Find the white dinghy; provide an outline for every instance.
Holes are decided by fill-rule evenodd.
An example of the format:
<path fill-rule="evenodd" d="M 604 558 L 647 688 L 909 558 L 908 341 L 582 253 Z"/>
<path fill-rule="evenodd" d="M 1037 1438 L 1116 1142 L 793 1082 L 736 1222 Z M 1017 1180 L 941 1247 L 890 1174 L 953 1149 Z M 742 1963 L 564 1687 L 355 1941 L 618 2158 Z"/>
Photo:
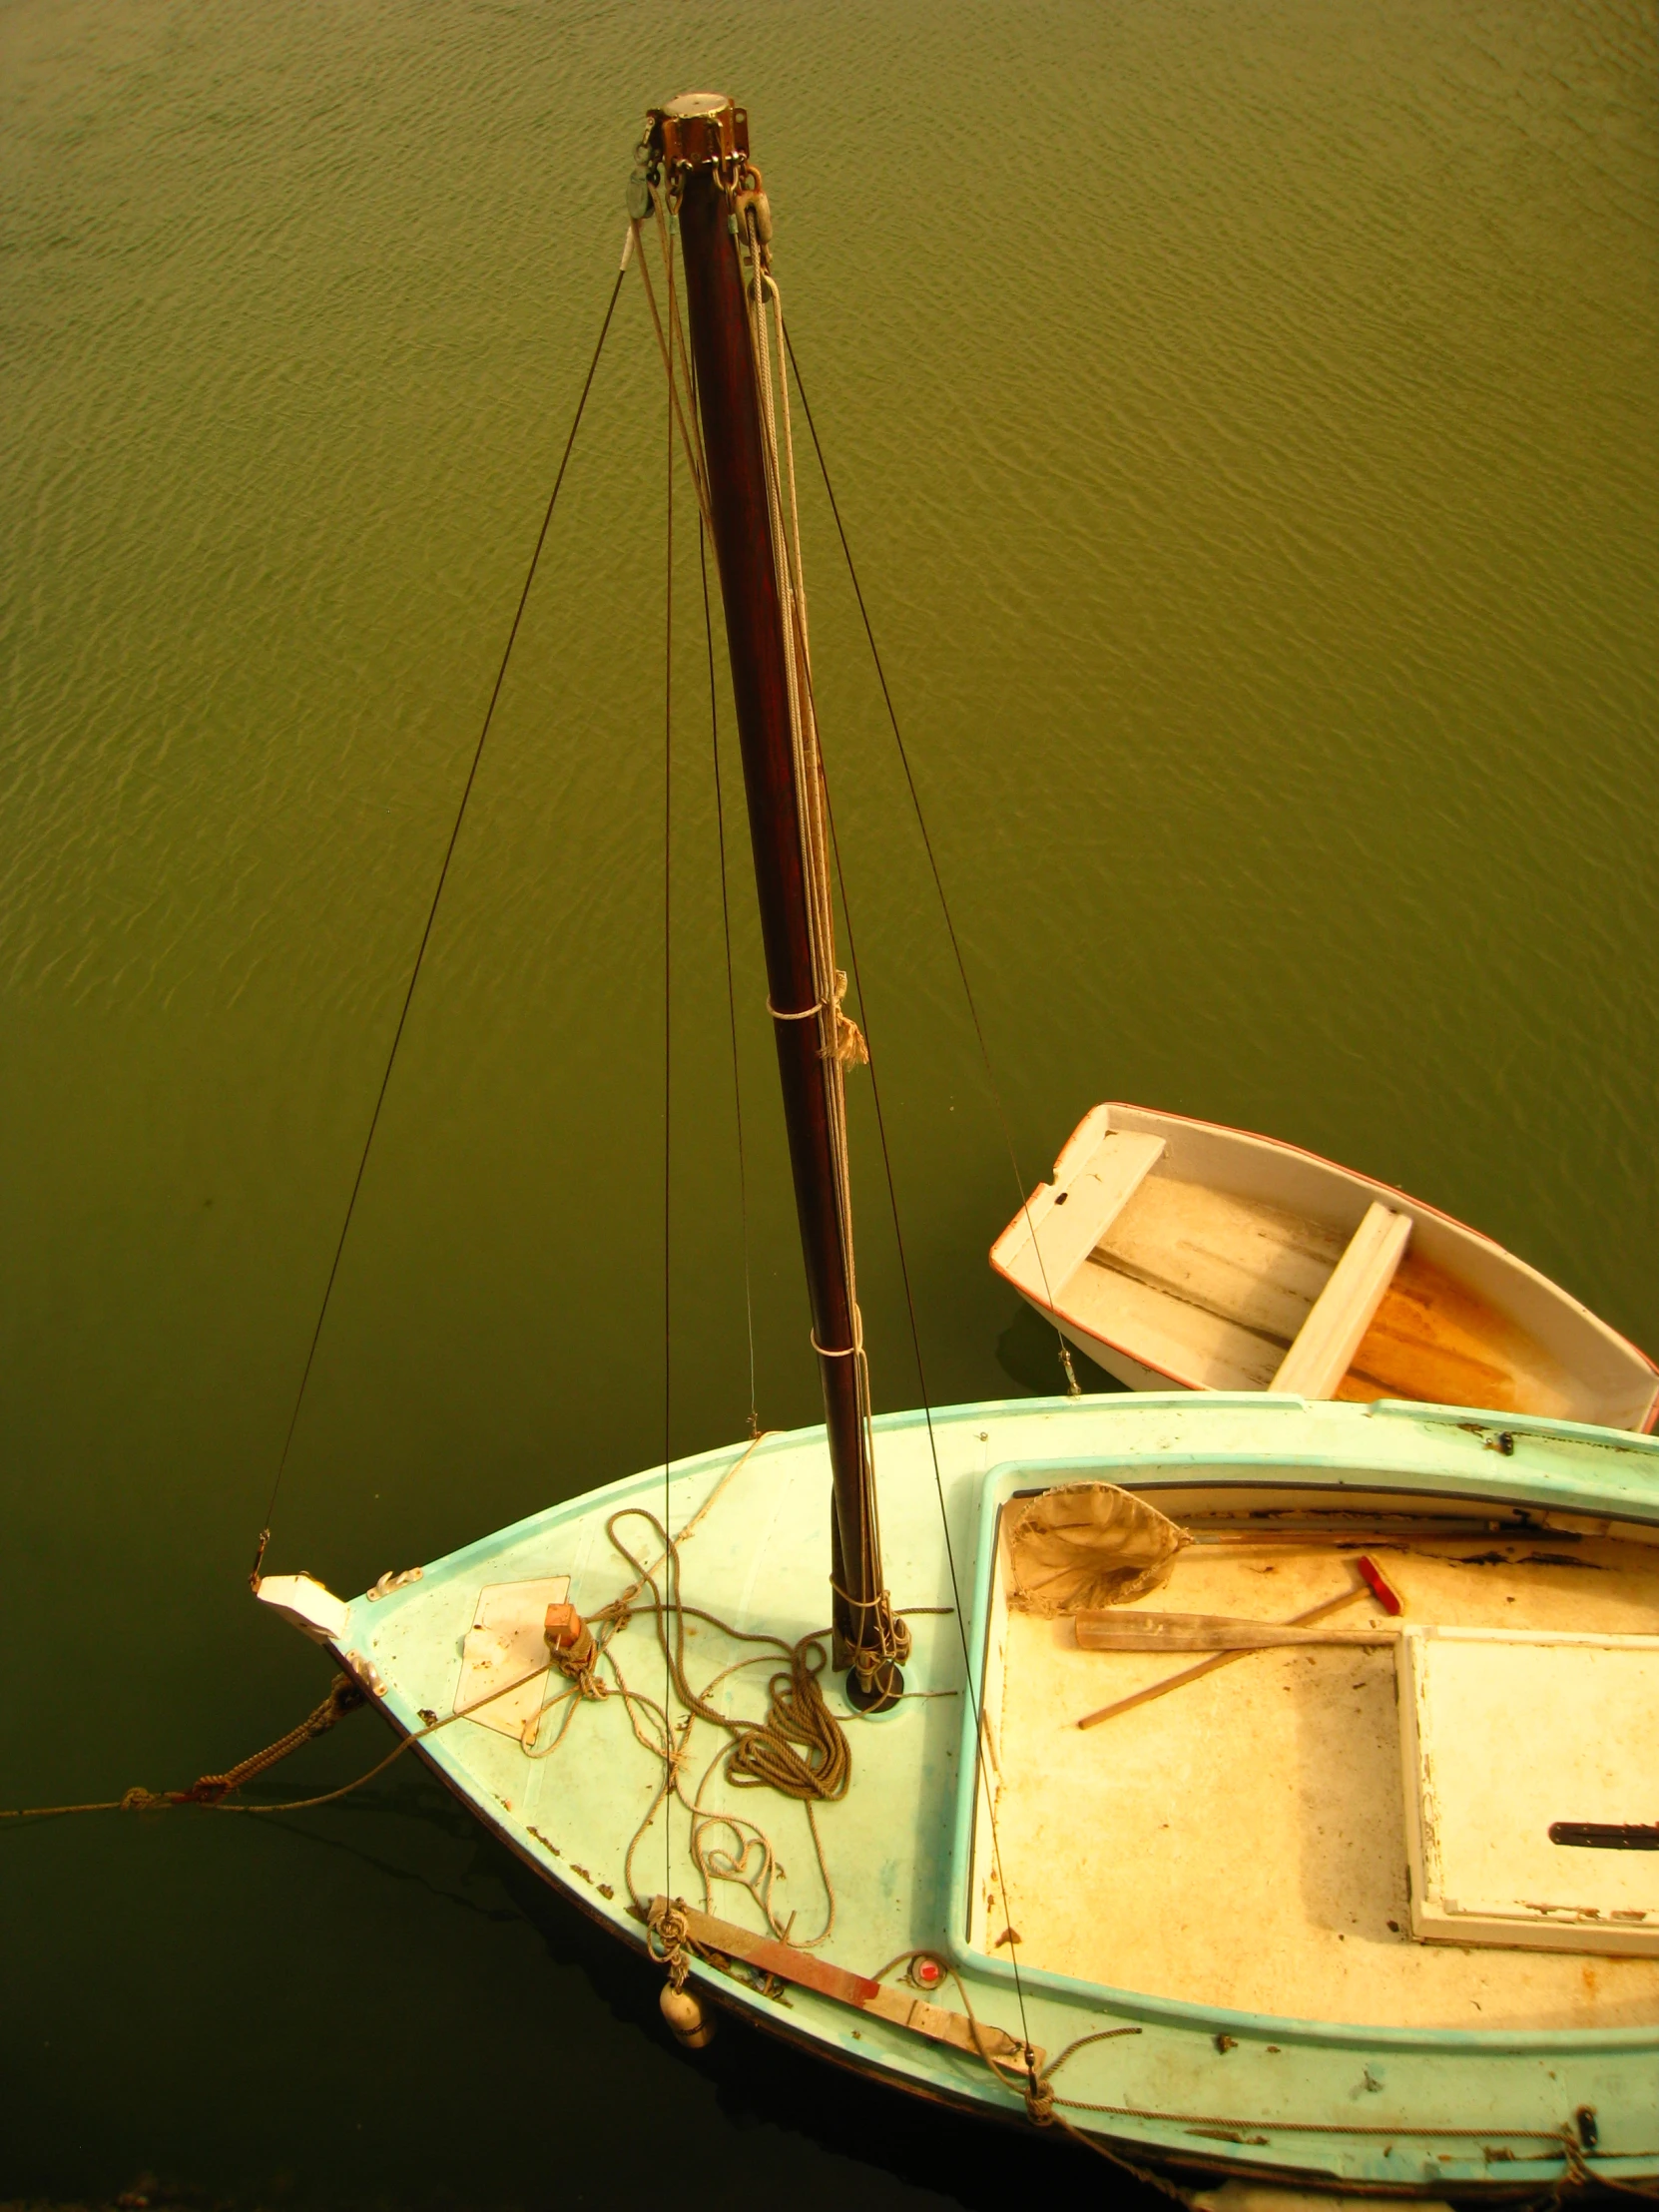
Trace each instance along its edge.
<path fill-rule="evenodd" d="M 1556 1285 L 1487 1237 L 1395 1189 L 1284 1142 L 1179 1115 L 1109 1101 L 1087 1114 L 1058 1156 L 1053 1181 L 1040 1187 L 991 1248 L 991 1265 L 1087 1356 L 1134 1389 L 1282 1390 L 1313 1398 L 1419 1400 L 1578 1420 L 1648 1433 L 1659 1419 L 1659 1371 L 1650 1359 Z"/>

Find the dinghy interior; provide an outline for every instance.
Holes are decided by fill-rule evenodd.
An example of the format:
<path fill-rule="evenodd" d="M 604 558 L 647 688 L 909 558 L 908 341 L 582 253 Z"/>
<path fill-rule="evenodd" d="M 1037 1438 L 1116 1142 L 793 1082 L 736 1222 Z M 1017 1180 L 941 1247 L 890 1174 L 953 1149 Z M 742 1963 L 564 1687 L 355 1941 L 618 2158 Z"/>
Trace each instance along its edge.
<path fill-rule="evenodd" d="M 1486 1237 L 1402 1193 L 1290 1145 L 1202 1121 L 1114 1102 L 1093 1109 L 1060 1154 L 1052 1182 L 1041 1186 L 991 1249 L 992 1266 L 1087 1355 L 1134 1388 L 1285 1389 L 1310 1397 L 1414 1399 L 1648 1430 L 1659 1417 L 1659 1373 L 1649 1359 L 1557 1286 Z"/>

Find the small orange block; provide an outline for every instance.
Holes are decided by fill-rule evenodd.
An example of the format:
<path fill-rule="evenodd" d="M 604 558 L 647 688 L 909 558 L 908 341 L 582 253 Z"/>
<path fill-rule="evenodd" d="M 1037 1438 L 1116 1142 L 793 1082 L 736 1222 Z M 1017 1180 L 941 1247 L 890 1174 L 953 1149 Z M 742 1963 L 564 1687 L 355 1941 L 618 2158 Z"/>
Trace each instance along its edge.
<path fill-rule="evenodd" d="M 575 1607 L 566 1602 L 549 1605 L 546 1610 L 544 1628 L 545 1638 L 556 1662 L 567 1671 L 581 1670 L 591 1664 L 595 1648 L 591 1632 Z"/>

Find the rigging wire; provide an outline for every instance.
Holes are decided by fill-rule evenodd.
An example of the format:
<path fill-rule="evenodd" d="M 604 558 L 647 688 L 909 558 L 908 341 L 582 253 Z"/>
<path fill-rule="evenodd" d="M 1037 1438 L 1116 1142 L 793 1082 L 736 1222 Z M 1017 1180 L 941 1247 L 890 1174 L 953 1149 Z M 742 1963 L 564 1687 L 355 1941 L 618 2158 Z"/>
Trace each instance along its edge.
<path fill-rule="evenodd" d="M 257 1588 L 276 1506 L 381 1111 L 466 811 L 533 582 L 631 257 L 635 234 L 630 228 L 590 364 L 583 382 L 561 460 L 546 507 L 467 774 L 406 988 L 358 1163 L 290 1415 L 250 1574 L 251 1584 Z"/>
<path fill-rule="evenodd" d="M 839 888 L 841 913 L 846 929 L 848 960 L 857 997 L 860 1021 L 865 1024 L 862 1042 L 862 1056 L 869 1068 L 872 1100 L 874 1108 L 885 1179 L 908 1317 L 910 1334 L 924 1415 L 939 1511 L 948 1572 L 952 1590 L 952 1611 L 957 1623 L 963 1667 L 963 1684 L 973 1718 L 976 1742 L 982 1744 L 984 1740 L 982 1710 L 974 1685 L 959 1583 L 955 1561 L 938 1452 L 936 1433 L 932 1419 L 930 1395 L 927 1385 L 919 1331 L 919 1327 L 896 1195 L 896 1190 L 883 1116 L 880 1103 L 873 1051 L 868 1040 L 867 1017 L 867 1003 L 864 996 L 858 965 L 850 908 L 834 824 L 827 770 L 820 741 L 809 646 L 807 636 L 805 610 L 804 574 L 801 549 L 799 511 L 799 504 L 796 494 L 793 443 L 789 429 L 788 400 L 788 376 L 785 364 L 786 357 L 793 364 L 794 354 L 783 312 L 781 296 L 775 283 L 768 282 L 774 303 L 780 340 L 779 353 L 779 374 L 784 396 L 785 408 L 786 439 L 789 468 L 789 496 L 796 578 L 798 582 L 798 602 L 801 621 L 800 648 L 799 658 L 805 714 L 803 718 L 813 735 L 813 760 L 817 789 L 821 799 L 823 814 L 823 823 L 830 855 L 832 859 L 835 881 Z M 1031 2040 L 1027 2015 L 1026 2000 L 1018 1953 L 1018 1941 L 1012 1931 L 1010 1923 L 1010 1961 L 1017 2007 L 1020 2019 L 1022 2041 L 1028 2053 L 1031 2049 Z M 1008 1896 L 1007 1885 L 1004 1877 L 994 1799 L 988 1782 L 986 1782 L 988 1825 L 997 1880 L 1006 1903 Z M 867 1368 L 865 1387 L 866 1392 L 864 1408 L 869 1454 L 871 1504 L 872 1516 L 874 1507 L 872 1416 L 867 1395 Z M 1004 1120 L 1004 1137 L 1008 1139 L 1010 1162 L 1017 1178 L 1018 1173 L 1010 1140 Z M 763 273 L 760 255 L 757 250 L 755 257 L 758 291 Z M 943 891 L 935 865 L 934 874 L 942 903 Z M 797 388 L 801 389 L 804 406 L 806 396 L 797 372 Z M 825 887 L 825 895 L 827 902 L 830 894 L 828 882 Z M 980 1031 L 981 1051 L 985 1051 L 984 1037 Z M 815 447 L 819 447 L 815 426 L 813 432 Z M 781 516 L 782 502 L 780 497 L 776 511 Z M 832 932 L 833 919 L 831 910 L 829 926 Z M 827 469 L 825 476 L 827 492 L 830 488 Z M 990 1074 L 989 1059 L 986 1051 L 987 1075 Z M 850 1259 L 850 1226 L 848 1226 L 848 1242 Z M 822 449 L 819 448 L 821 469 L 823 465 Z M 920 819 L 919 801 L 916 801 L 918 820 Z M 1035 2076 L 1035 2060 L 1031 2062 L 1034 2080 Z M 963 967 L 963 982 L 966 987 L 966 975 Z M 992 1077 L 993 1096 L 995 1094 L 994 1076 Z M 977 1013 L 975 1009 L 975 1026 L 978 1027 Z M 954 930 L 952 929 L 952 943 L 955 944 Z M 912 800 L 916 799 L 912 783 Z M 926 825 L 922 824 L 924 839 Z M 946 913 L 947 925 L 949 921 L 948 907 Z M 842 532 L 842 543 L 844 549 L 845 539 Z M 958 963 L 960 967 L 960 954 L 958 949 Z M 1000 1114 L 1000 1097 L 997 1102 Z M 894 727 L 896 737 L 897 729 L 895 720 Z M 879 1527 L 872 1519 L 872 1526 Z M 837 978 L 840 982 L 844 983 L 844 978 Z M 847 562 L 850 570 L 850 555 Z M 764 320 L 761 327 L 764 334 Z M 808 419 L 811 426 L 810 410 Z M 770 388 L 767 395 L 770 401 Z"/>
<path fill-rule="evenodd" d="M 698 547 L 710 701 L 712 765 L 720 874 L 725 966 L 732 1065 L 739 1182 L 741 1240 L 750 1397 L 749 1430 L 752 1440 L 760 1435 L 754 1327 L 746 1156 L 731 920 L 729 878 L 719 735 L 718 692 L 707 557 L 711 526 L 707 482 L 707 458 L 703 448 L 697 374 L 681 324 L 678 299 L 670 282 L 669 305 L 688 388 L 687 411 L 697 441 L 695 463 L 700 479 Z M 659 199 L 656 209 L 666 265 L 672 274 L 672 243 Z M 688 446 L 688 462 L 694 458 Z"/>
<path fill-rule="evenodd" d="M 870 1033 L 848 897 L 825 770 L 825 803 L 842 917 L 845 924 L 848 957 L 865 1043 L 872 1101 L 936 1492 L 949 1581 L 962 1658 L 964 1691 L 972 1714 L 976 1743 L 985 1741 L 981 1704 L 974 1684 L 967 1631 L 945 1497 L 915 1304 L 877 1078 L 875 1052 Z M 1006 1905 L 1010 1896 L 1003 1871 L 995 1806 L 990 1783 L 986 1779 L 987 1824 L 998 1884 Z M 1009 1945 L 1013 1984 L 1024 2046 L 1032 2047 L 1016 1936 Z"/>
<path fill-rule="evenodd" d="M 672 1446 L 672 856 L 673 789 L 672 766 L 674 551 L 674 470 L 677 400 L 671 379 L 668 413 L 666 491 L 663 846 L 663 1018 L 664 1080 L 663 1135 L 663 1309 L 664 1466 L 663 1521 L 665 1543 L 672 1543 L 671 1484 Z M 666 1777 L 672 1782 L 676 1775 L 672 1703 L 672 1664 L 665 1640 L 664 1740 Z M 664 1803 L 665 1894 L 672 1894 L 672 1803 Z M 672 269 L 669 277 L 671 313 L 673 304 Z"/>
<path fill-rule="evenodd" d="M 832 1196 L 840 1230 L 840 1254 L 851 1343 L 844 1351 L 853 1361 L 860 1443 L 858 1458 L 861 1555 L 849 1573 L 862 1596 L 835 1584 L 836 1595 L 858 1618 L 854 1648 L 860 1681 L 867 1681 L 864 1661 L 887 1666 L 908 1654 L 908 1632 L 893 1616 L 888 1593 L 880 1582 L 879 1506 L 875 1483 L 870 1382 L 856 1289 L 843 1067 L 864 1057 L 863 1040 L 839 1007 L 846 980 L 835 966 L 827 806 L 811 688 L 810 651 L 781 299 L 752 204 L 739 235 L 752 272 L 746 287 L 777 587 L 782 614 L 787 703 L 795 777 L 798 825 L 819 1025 L 830 1150 Z M 768 298 L 778 326 L 775 397 L 774 353 L 768 335 Z"/>
<path fill-rule="evenodd" d="M 786 327 L 785 343 L 807 420 L 874 667 L 975 1034 L 1015 1187 L 1051 1308 L 1054 1301 L 1045 1263 L 1030 1215 L 1030 1203 L 1020 1171 L 1010 1127 L 966 965 L 876 641 L 792 339 Z M 1060 1360 L 1071 1396 L 1081 1394 L 1064 1335 L 1055 1327 Z"/>
<path fill-rule="evenodd" d="M 710 689 L 711 734 L 717 837 L 719 852 L 726 974 L 738 1158 L 741 1233 L 750 1393 L 750 1435 L 759 1436 L 758 1405 L 746 1160 L 728 873 L 718 723 L 718 701 L 707 562 L 707 533 L 700 515 L 699 536 L 700 571 Z"/>
<path fill-rule="evenodd" d="M 638 221 L 631 224 L 630 235 L 640 244 L 639 266 L 654 329 L 669 384 L 671 407 L 676 417 L 702 513 L 712 531 L 712 519 L 704 470 L 700 427 L 694 416 L 690 428 L 682 411 L 675 360 L 676 350 L 685 353 L 683 337 L 676 348 L 665 335 Z M 665 220 L 660 193 L 655 193 L 656 222 L 666 238 Z M 676 316 L 671 285 L 670 310 Z"/>

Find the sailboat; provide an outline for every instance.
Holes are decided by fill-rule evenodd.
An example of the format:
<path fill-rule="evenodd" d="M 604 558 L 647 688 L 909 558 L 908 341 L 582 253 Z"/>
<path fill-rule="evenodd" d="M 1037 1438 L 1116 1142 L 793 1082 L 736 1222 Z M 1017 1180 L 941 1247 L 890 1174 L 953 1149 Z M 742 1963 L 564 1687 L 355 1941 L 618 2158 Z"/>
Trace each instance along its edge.
<path fill-rule="evenodd" d="M 683 426 L 716 551 L 741 740 L 769 986 L 825 1421 L 656 1465 L 340 1599 L 312 1576 L 256 1572 L 259 1600 L 325 1647 L 420 1758 L 548 1887 L 662 1967 L 664 2016 L 695 2047 L 726 2012 L 858 2073 L 961 2112 L 1064 2133 L 1190 2201 L 1231 2182 L 1510 2202 L 1593 2180 L 1643 2192 L 1659 2178 L 1659 1878 L 1651 1740 L 1659 1705 L 1659 1443 L 1625 1432 L 1529 1416 L 1244 1392 L 1037 1399 L 874 1413 L 854 1276 L 844 1089 L 860 1045 L 842 1006 L 788 449 L 782 312 L 770 265 L 771 216 L 740 106 L 697 93 L 653 110 L 630 212 L 678 245 L 690 336 Z M 671 300 L 661 346 L 672 377 L 680 356 Z"/>
<path fill-rule="evenodd" d="M 1190 1117 L 1112 1101 L 1091 1109 L 1062 1148 L 1051 1179 L 1032 1194 L 990 1249 L 991 1266 L 1076 1347 L 1132 1389 L 1269 1389 L 1348 1399 L 1410 1398 L 1556 1416 L 1649 1432 L 1659 1421 L 1659 1371 L 1650 1359 L 1558 1286 L 1481 1233 L 1389 1186 L 1282 1141 Z"/>

